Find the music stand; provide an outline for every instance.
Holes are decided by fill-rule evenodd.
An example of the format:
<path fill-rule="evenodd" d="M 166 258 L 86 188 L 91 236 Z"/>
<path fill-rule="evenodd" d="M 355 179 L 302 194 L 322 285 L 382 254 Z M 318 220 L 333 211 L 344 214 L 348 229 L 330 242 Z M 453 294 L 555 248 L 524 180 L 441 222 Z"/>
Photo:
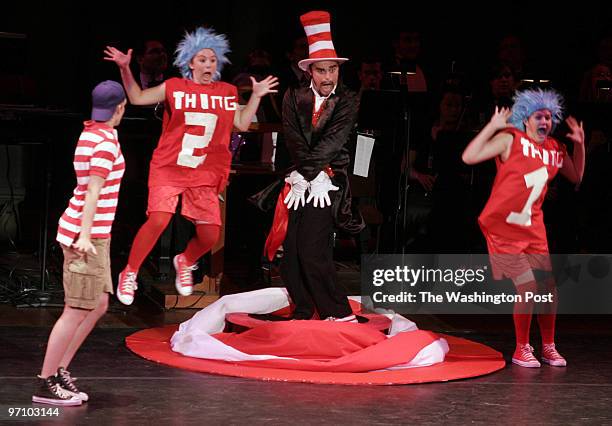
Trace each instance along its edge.
<path fill-rule="evenodd" d="M 389 127 L 395 121 L 393 115 L 389 114 L 389 111 L 396 111 L 400 105 L 400 94 L 399 90 L 368 90 L 362 92 L 361 97 L 358 115 L 358 128 L 360 133 L 373 134 L 379 133 L 384 129 Z"/>
<path fill-rule="evenodd" d="M 399 89 L 392 90 L 366 91 L 362 92 L 358 120 L 358 128 L 360 132 L 377 137 L 381 136 L 383 141 L 389 140 L 389 147 L 377 143 L 382 148 L 378 149 L 378 157 L 384 156 L 383 180 L 391 185 L 397 184 L 397 189 L 392 195 L 394 204 L 392 208 L 394 212 L 394 251 L 405 253 L 407 225 L 407 212 L 410 170 L 409 165 L 400 171 L 402 158 L 407 158 L 411 148 L 411 135 L 414 131 L 411 122 L 414 112 L 427 111 L 427 94 L 416 92 L 409 94 L 405 84 Z M 387 212 L 392 209 L 388 204 Z M 404 77 L 410 74 L 405 73 Z"/>
<path fill-rule="evenodd" d="M 396 139 L 391 136 L 395 129 L 397 120 L 394 112 L 390 113 L 399 109 L 400 102 L 398 90 L 365 90 L 361 92 L 357 124 L 358 122 L 357 133 L 375 139 L 374 146 L 370 159 L 369 169 L 372 173 L 367 178 L 356 175 L 351 175 L 351 191 L 354 197 L 374 198 L 376 202 L 375 210 L 380 216 L 378 223 L 372 210 L 367 213 L 362 213 L 367 224 L 377 224 L 376 239 L 376 252 L 379 252 L 381 237 L 383 233 L 385 220 L 381 218 L 385 215 L 384 211 L 391 211 L 391 206 L 387 202 L 394 199 L 394 191 L 390 193 L 389 188 L 397 182 L 397 176 L 390 173 L 396 169 L 388 166 L 396 160 L 393 145 L 388 142 L 392 142 Z M 360 236 L 360 244 L 365 244 L 365 240 Z M 391 181 L 391 184 L 383 185 Z M 357 147 L 355 144 L 355 155 Z"/>
<path fill-rule="evenodd" d="M 412 124 L 415 112 L 423 112 L 427 111 L 428 104 L 427 99 L 427 92 L 409 92 L 408 76 L 417 74 L 417 67 L 414 61 L 406 60 L 402 60 L 389 71 L 389 75 L 398 79 L 399 95 L 400 106 L 399 110 L 401 123 L 397 128 L 396 134 L 398 137 L 394 138 L 394 153 L 400 161 L 405 158 L 405 167 L 401 170 L 399 182 L 398 195 L 399 197 L 395 222 L 395 232 L 396 252 L 401 249 L 401 254 L 405 254 L 407 238 L 407 211 L 410 186 L 411 165 L 409 159 L 411 147 L 411 138 L 415 130 Z M 403 143 L 396 144 L 397 138 L 403 138 Z M 401 226 L 398 231 L 398 223 L 401 218 Z"/>

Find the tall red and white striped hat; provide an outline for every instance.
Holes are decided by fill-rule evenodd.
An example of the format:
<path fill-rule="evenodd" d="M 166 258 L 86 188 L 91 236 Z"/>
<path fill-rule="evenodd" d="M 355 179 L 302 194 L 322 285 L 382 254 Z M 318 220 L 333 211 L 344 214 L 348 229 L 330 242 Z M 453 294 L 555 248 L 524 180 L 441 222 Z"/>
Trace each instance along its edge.
<path fill-rule="evenodd" d="M 309 45 L 309 57 L 300 61 L 297 66 L 304 71 L 309 71 L 309 65 L 316 62 L 323 61 L 334 61 L 341 63 L 348 61 L 348 58 L 342 58 L 337 56 L 332 40 L 330 22 L 331 18 L 329 13 L 325 11 L 311 11 L 301 16 L 300 19 L 306 33 Z"/>

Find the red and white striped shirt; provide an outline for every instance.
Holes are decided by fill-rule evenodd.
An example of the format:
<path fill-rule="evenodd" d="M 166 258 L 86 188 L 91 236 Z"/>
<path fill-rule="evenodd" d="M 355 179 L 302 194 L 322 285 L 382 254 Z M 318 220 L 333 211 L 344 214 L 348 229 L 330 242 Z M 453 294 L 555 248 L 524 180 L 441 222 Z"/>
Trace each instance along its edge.
<path fill-rule="evenodd" d="M 81 230 L 81 219 L 90 176 L 94 175 L 104 178 L 105 182 L 100 192 L 91 232 L 91 238 L 109 238 L 118 200 L 121 179 L 125 170 L 125 164 L 115 129 L 103 123 L 92 121 L 86 121 L 75 150 L 74 167 L 77 179 L 77 186 L 74 190 L 68 207 L 60 218 L 56 240 L 64 245 L 69 246 L 74 242 Z"/>

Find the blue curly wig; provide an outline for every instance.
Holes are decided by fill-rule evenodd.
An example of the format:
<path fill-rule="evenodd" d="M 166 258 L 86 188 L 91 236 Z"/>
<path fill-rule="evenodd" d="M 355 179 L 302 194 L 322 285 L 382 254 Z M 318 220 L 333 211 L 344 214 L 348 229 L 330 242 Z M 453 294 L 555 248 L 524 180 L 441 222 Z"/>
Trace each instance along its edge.
<path fill-rule="evenodd" d="M 542 109 L 546 109 L 550 111 L 552 115 L 552 126 L 553 130 L 561 121 L 563 117 L 563 99 L 561 95 L 553 90 L 529 89 L 517 93 L 514 97 L 514 103 L 512 109 L 512 115 L 509 121 L 513 126 L 522 131 L 525 131 L 524 121 L 526 120 L 535 112 Z"/>
<path fill-rule="evenodd" d="M 207 48 L 213 50 L 217 58 L 217 71 L 213 77 L 213 81 L 220 79 L 222 70 L 224 65 L 230 63 L 226 55 L 230 52 L 229 44 L 225 35 L 221 34 L 217 34 L 214 30 L 202 27 L 198 27 L 193 33 L 186 32 L 184 37 L 175 50 L 176 56 L 173 64 L 178 67 L 183 77 L 187 79 L 192 79 L 192 71 L 189 65 L 194 56 L 201 50 Z"/>

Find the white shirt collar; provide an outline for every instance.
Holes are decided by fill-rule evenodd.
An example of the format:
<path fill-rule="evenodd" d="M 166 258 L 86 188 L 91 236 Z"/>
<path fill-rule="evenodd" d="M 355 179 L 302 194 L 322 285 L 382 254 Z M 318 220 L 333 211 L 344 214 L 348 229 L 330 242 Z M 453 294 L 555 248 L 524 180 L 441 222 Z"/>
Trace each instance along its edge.
<path fill-rule="evenodd" d="M 312 79 L 311 82 L 310 87 L 313 92 L 315 96 L 315 112 L 319 110 L 324 101 L 334 94 L 337 87 L 337 85 L 335 85 L 333 89 L 330 93 L 329 95 L 324 97 L 319 94 L 315 88 Z"/>

